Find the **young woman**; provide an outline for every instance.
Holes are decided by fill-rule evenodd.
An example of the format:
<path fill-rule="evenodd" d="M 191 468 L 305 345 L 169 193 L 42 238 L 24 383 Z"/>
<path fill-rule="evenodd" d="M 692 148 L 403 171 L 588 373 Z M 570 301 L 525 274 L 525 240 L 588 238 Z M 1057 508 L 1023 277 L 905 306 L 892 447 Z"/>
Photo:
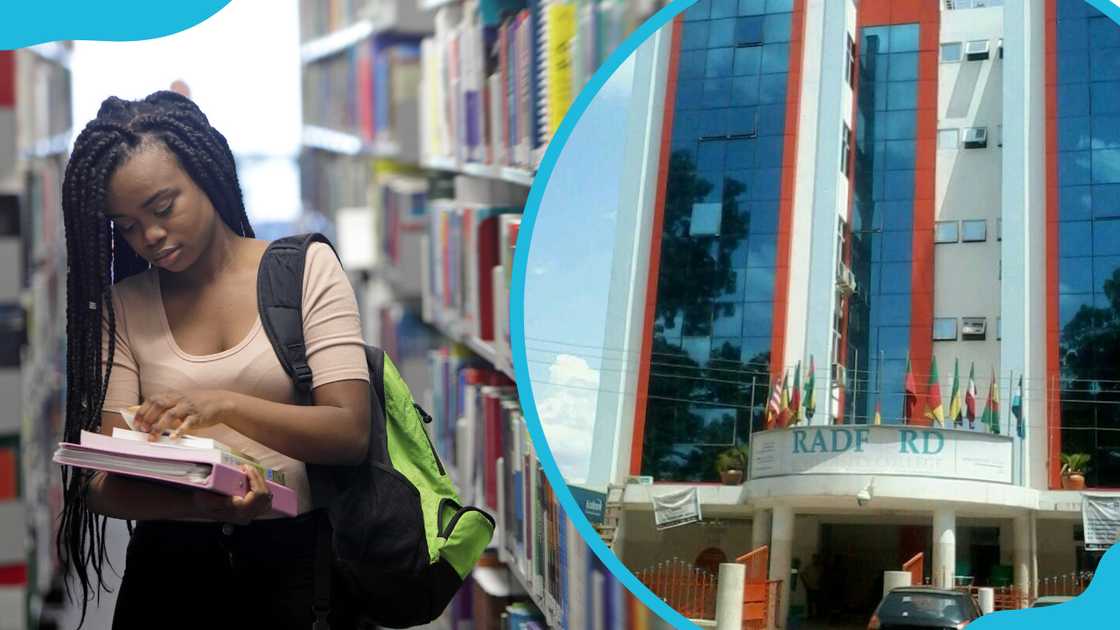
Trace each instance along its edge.
<path fill-rule="evenodd" d="M 311 628 L 316 523 L 304 463 L 343 465 L 363 461 L 369 428 L 368 377 L 355 295 L 330 247 L 315 243 L 308 253 L 304 281 L 303 319 L 309 365 L 313 372 L 314 406 L 296 405 L 293 387 L 261 327 L 256 300 L 257 269 L 268 243 L 255 238 L 245 212 L 234 160 L 226 141 L 190 99 L 166 90 L 132 102 L 110 97 L 78 137 L 63 180 L 63 202 L 68 260 L 66 441 L 79 442 L 81 430 L 107 432 L 126 425 L 118 410 L 139 403 L 138 429 L 156 434 L 166 431 L 212 437 L 282 472 L 299 497 L 300 517 L 278 519 L 271 511 L 267 487 L 256 470 L 249 470 L 252 491 L 241 499 L 64 467 L 65 504 L 58 543 L 67 574 L 76 576 L 82 591 L 83 620 L 88 602 L 103 586 L 105 516 L 136 521 L 114 615 L 114 628 Z M 342 604 L 332 611 L 332 629 L 348 628 Z"/>

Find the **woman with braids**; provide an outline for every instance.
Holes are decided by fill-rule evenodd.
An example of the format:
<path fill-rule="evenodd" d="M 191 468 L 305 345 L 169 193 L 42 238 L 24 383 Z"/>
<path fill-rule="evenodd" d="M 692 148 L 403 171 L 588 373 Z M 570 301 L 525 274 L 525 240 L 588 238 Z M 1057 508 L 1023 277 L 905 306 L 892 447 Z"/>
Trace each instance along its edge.
<path fill-rule="evenodd" d="M 300 516 L 284 519 L 271 512 L 267 487 L 255 469 L 248 470 L 252 491 L 240 499 L 115 475 L 63 468 L 65 506 L 57 541 L 68 575 L 77 579 L 82 591 L 83 622 L 88 601 L 103 588 L 106 516 L 135 522 L 114 615 L 114 628 L 311 628 L 314 556 L 319 511 L 314 511 L 304 463 L 343 465 L 362 461 L 369 429 L 368 377 L 355 295 L 330 247 L 316 243 L 309 251 L 305 270 L 303 320 L 309 362 L 314 374 L 314 405 L 297 406 L 292 384 L 275 355 L 257 314 L 256 277 L 267 242 L 256 239 L 246 215 L 232 154 L 225 139 L 190 99 L 166 90 L 135 102 L 109 97 L 77 139 L 63 182 L 63 204 L 68 258 L 66 441 L 79 442 L 81 430 L 106 432 L 126 425 L 117 410 L 140 403 L 135 422 L 141 432 L 206 435 L 244 452 L 267 467 L 282 471 L 299 498 Z M 341 605 L 332 607 L 332 628 L 349 628 Z"/>

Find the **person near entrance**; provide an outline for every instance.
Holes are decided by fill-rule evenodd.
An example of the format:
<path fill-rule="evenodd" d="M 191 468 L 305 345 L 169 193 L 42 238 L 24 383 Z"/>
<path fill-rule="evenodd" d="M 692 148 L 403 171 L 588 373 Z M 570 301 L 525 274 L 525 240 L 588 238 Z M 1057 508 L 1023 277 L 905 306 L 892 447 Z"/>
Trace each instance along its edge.
<path fill-rule="evenodd" d="M 819 554 L 813 554 L 811 562 L 799 572 L 800 578 L 805 588 L 806 594 L 808 618 L 812 619 L 819 616 L 820 602 L 820 588 L 823 569 L 822 562 Z"/>

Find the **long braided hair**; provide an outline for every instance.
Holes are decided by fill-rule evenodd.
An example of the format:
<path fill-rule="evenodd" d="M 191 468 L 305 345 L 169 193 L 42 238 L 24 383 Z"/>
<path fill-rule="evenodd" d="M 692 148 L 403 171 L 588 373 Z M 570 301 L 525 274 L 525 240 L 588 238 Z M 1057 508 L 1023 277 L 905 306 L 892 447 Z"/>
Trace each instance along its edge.
<path fill-rule="evenodd" d="M 119 166 L 144 146 L 160 143 L 176 156 L 180 166 L 205 193 L 224 222 L 236 234 L 251 238 L 255 236 L 246 214 L 233 156 L 225 137 L 215 129 L 193 101 L 175 92 L 158 91 L 137 102 L 111 97 L 102 102 L 96 117 L 80 132 L 65 171 L 62 200 L 68 262 L 67 285 L 67 337 L 65 441 L 79 443 L 81 430 L 100 431 L 102 406 L 105 399 L 115 348 L 116 316 L 110 296 L 113 284 L 149 268 L 148 262 L 134 252 L 106 214 L 107 194 L 111 177 Z M 66 576 L 66 591 L 71 592 L 71 577 L 76 577 L 82 590 L 82 624 L 90 600 L 104 588 L 103 569 L 107 518 L 87 510 L 85 493 L 91 475 L 81 469 L 63 466 L 64 507 L 56 540 Z M 102 370 L 102 329 L 105 321 L 108 327 L 106 369 Z"/>

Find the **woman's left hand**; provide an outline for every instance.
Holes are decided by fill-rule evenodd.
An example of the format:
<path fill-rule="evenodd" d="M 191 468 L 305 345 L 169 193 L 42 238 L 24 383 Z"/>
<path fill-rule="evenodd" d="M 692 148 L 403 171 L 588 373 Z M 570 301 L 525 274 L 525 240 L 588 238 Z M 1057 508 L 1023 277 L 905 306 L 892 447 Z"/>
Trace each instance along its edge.
<path fill-rule="evenodd" d="M 190 430 L 212 426 L 223 422 L 223 416 L 229 407 L 228 395 L 219 390 L 194 390 L 188 392 L 168 391 L 157 394 L 145 400 L 141 405 L 134 418 L 134 424 L 137 430 L 149 433 L 152 439 L 157 439 L 165 431 L 170 431 L 175 439 Z"/>

